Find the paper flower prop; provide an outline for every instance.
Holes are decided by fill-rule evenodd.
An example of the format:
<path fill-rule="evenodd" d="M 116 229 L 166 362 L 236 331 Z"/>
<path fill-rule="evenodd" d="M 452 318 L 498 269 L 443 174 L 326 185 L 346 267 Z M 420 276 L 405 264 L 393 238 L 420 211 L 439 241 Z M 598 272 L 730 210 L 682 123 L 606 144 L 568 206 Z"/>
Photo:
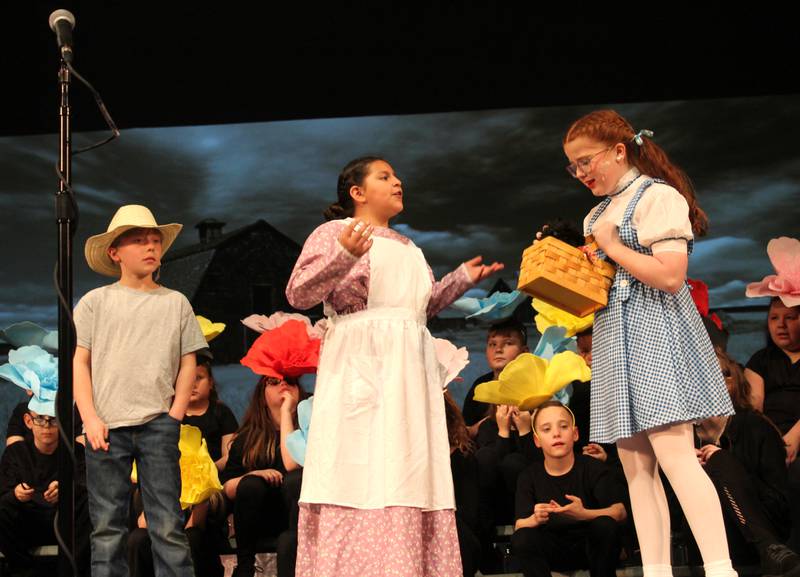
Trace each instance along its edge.
<path fill-rule="evenodd" d="M 566 336 L 571 337 L 593 326 L 594 318 L 594 313 L 590 314 L 585 317 L 578 317 L 562 310 L 539 299 L 533 298 L 532 305 L 537 314 L 535 318 L 536 326 L 538 331 L 543 334 L 549 327 L 556 326 L 564 327 L 566 331 Z"/>
<path fill-rule="evenodd" d="M 551 326 L 545 330 L 538 342 L 533 354 L 543 359 L 548 360 L 557 354 L 562 352 L 569 351 L 577 353 L 577 346 L 574 338 L 566 336 L 567 329 L 560 326 Z"/>
<path fill-rule="evenodd" d="M 39 346 L 51 353 L 57 353 L 58 347 L 58 332 L 45 329 L 34 323 L 28 321 L 25 321 L 11 325 L 0 331 L 0 343 L 6 343 L 15 348 L 34 345 Z"/>
<path fill-rule="evenodd" d="M 323 339 L 327 323 L 326 319 L 321 319 L 312 325 L 310 319 L 304 315 L 297 313 L 286 313 L 278 311 L 269 316 L 261 315 L 251 315 L 241 321 L 245 326 L 257 332 L 261 333 L 278 328 L 288 321 L 293 320 L 303 322 L 306 326 L 310 338 Z"/>
<path fill-rule="evenodd" d="M 511 292 L 496 292 L 485 298 L 464 297 L 455 301 L 450 307 L 466 315 L 465 318 L 469 319 L 474 318 L 482 322 L 495 323 L 507 319 L 512 316 L 517 307 L 526 299 L 527 295 L 516 290 Z"/>
<path fill-rule="evenodd" d="M 286 445 L 289 452 L 292 457 L 300 466 L 304 466 L 308 434 L 313 406 L 313 396 L 300 402 L 297 406 L 297 415 L 299 428 L 291 433 L 286 440 Z"/>
<path fill-rule="evenodd" d="M 567 351 L 577 353 L 577 345 L 574 337 L 566 337 L 567 328 L 559 326 L 550 326 L 544 332 L 538 341 L 537 346 L 533 353 L 536 356 L 546 360 L 551 360 L 557 354 Z M 555 399 L 567 405 L 573 392 L 573 386 L 569 384 L 559 390 L 554 395 Z"/>
<path fill-rule="evenodd" d="M 199 428 L 188 425 L 181 425 L 179 448 L 181 452 L 180 464 L 182 489 L 180 500 L 183 509 L 205 501 L 214 493 L 222 490 L 222 486 L 219 480 L 217 468 L 208 451 L 206 442 Z"/>
<path fill-rule="evenodd" d="M 204 337 L 205 337 L 207 343 L 209 343 L 223 332 L 226 327 L 225 323 L 214 323 L 208 319 L 200 315 L 196 315 L 199 324 Z"/>
<path fill-rule="evenodd" d="M 557 354 L 549 361 L 528 353 L 522 353 L 507 365 L 500 374 L 498 380 L 480 384 L 475 388 L 474 400 L 492 404 L 505 404 L 518 406 L 522 410 L 531 410 L 552 397 L 558 391 L 575 380 L 585 381 L 591 378 L 589 369 L 581 357 L 569 350 Z"/>
<path fill-rule="evenodd" d="M 709 315 L 709 296 L 707 284 L 700 280 L 694 279 L 687 279 L 690 289 L 690 294 L 701 316 L 710 320 L 719 330 L 723 329 L 721 320 L 716 313 Z"/>
<path fill-rule="evenodd" d="M 303 374 L 315 373 L 319 362 L 320 339 L 309 337 L 306 324 L 298 320 L 289 319 L 278 327 L 261 334 L 251 347 L 245 357 L 241 360 L 241 364 L 248 367 L 256 374 L 282 379 L 289 377 L 298 377 Z"/>
<path fill-rule="evenodd" d="M 786 307 L 792 307 L 800 305 L 800 240 L 787 237 L 780 237 L 769 241 L 767 248 L 767 252 L 775 270 L 776 274 L 767 276 L 759 282 L 747 284 L 746 297 L 756 297 L 775 296 L 780 298 Z"/>
<path fill-rule="evenodd" d="M 440 364 L 445 368 L 447 375 L 443 384 L 445 386 L 449 383 L 457 378 L 459 374 L 469 363 L 469 354 L 466 347 L 458 348 L 449 341 L 445 339 L 435 338 L 434 342 L 437 358 Z"/>
<path fill-rule="evenodd" d="M 8 351 L 8 362 L 0 367 L 0 377 L 32 393 L 28 406 L 31 411 L 43 415 L 55 416 L 55 402 L 58 385 L 58 363 L 55 357 L 39 346 L 31 345 Z"/>
<path fill-rule="evenodd" d="M 222 486 L 219 480 L 217 468 L 208 451 L 206 442 L 199 428 L 189 425 L 181 425 L 179 443 L 180 455 L 181 487 L 180 503 L 182 509 L 204 502 L 213 494 L 222 490 Z M 134 461 L 131 477 L 132 481 L 136 483 L 139 475 Z"/>

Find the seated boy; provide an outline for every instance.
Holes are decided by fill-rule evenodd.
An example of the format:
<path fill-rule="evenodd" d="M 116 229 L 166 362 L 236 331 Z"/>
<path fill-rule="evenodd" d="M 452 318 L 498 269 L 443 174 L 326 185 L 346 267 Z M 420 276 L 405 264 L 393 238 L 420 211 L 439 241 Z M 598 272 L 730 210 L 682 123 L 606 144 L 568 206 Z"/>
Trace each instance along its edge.
<path fill-rule="evenodd" d="M 491 371 L 479 377 L 472 385 L 466 395 L 462 409 L 462 413 L 470 435 L 473 439 L 477 436 L 480 425 L 489 417 L 490 405 L 474 400 L 474 391 L 479 384 L 497 379 L 499 375 L 508 363 L 515 359 L 519 354 L 529 351 L 527 344 L 527 331 L 522 323 L 513 318 L 493 325 L 488 330 L 486 350 L 486 358 Z"/>
<path fill-rule="evenodd" d="M 0 462 L 0 550 L 6 558 L 12 575 L 33 575 L 33 559 L 29 551 L 32 547 L 56 544 L 53 526 L 59 497 L 58 484 L 58 461 L 57 452 L 59 437 L 54 416 L 27 411 L 24 415 L 24 424 L 33 433 L 7 447 Z M 79 464 L 79 473 L 75 478 L 78 498 L 76 506 L 76 538 L 78 567 L 88 574 L 88 539 L 89 525 L 82 462 L 82 447 L 76 444 L 75 449 Z"/>
<path fill-rule="evenodd" d="M 614 577 L 616 565 L 620 554 L 620 534 L 627 515 L 625 507 L 625 485 L 599 460 L 573 452 L 573 447 L 579 436 L 572 413 L 558 401 L 547 401 L 534 413 L 533 426 L 535 444 L 543 450 L 544 461 L 533 464 L 519 476 L 516 495 L 516 517 L 515 530 L 512 540 L 512 550 L 519 560 L 525 577 L 549 577 L 551 569 L 562 570 L 589 568 L 592 577 Z"/>
<path fill-rule="evenodd" d="M 494 525 L 510 523 L 513 519 L 513 500 L 517 476 L 529 464 L 536 449 L 531 439 L 529 413 L 519 411 L 516 407 L 491 405 L 474 400 L 474 389 L 481 383 L 498 378 L 503 369 L 521 353 L 528 352 L 527 341 L 527 332 L 523 324 L 515 319 L 509 319 L 491 326 L 487 332 L 486 357 L 491 372 L 478 378 L 467 394 L 464 404 L 464 417 L 468 432 L 477 445 L 476 459 L 479 465 L 482 506 L 482 524 L 487 540 L 492 533 Z"/>

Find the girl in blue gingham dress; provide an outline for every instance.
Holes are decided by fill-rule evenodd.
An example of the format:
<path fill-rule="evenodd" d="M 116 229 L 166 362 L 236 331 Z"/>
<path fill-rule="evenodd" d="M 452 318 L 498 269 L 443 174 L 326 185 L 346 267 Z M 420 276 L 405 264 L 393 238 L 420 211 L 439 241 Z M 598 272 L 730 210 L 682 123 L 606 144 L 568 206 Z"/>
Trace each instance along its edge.
<path fill-rule="evenodd" d="M 658 472 L 660 465 L 674 489 L 700 549 L 707 577 L 730 577 L 736 574 L 730 562 L 722 515 L 716 491 L 698 461 L 693 444 L 693 421 L 734 412 L 717 360 L 685 281 L 694 234 L 704 234 L 708 221 L 696 202 L 690 181 L 650 139 L 652 131 L 635 132 L 629 123 L 613 110 L 592 112 L 572 124 L 564 139 L 564 150 L 570 162 L 567 170 L 603 200 L 585 217 L 584 233 L 593 235 L 600 249 L 598 257 L 612 259 L 618 266 L 607 307 L 596 314 L 593 334 L 590 437 L 593 442 L 616 442 L 630 490 L 632 510 L 641 549 L 644 577 L 671 577 L 669 510 Z"/>

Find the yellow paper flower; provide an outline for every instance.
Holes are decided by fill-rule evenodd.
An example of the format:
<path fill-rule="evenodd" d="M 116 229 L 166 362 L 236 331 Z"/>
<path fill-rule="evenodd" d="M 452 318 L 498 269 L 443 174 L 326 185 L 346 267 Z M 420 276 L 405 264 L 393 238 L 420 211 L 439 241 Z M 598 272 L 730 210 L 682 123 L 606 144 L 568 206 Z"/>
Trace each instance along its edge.
<path fill-rule="evenodd" d="M 540 334 L 544 334 L 545 330 L 552 326 L 559 326 L 566 329 L 565 337 L 570 337 L 584 331 L 593 326 L 594 318 L 594 312 L 584 317 L 578 317 L 545 302 L 539 299 L 534 298 L 532 301 L 532 306 L 538 313 L 535 318 L 536 326 Z"/>
<path fill-rule="evenodd" d="M 180 498 L 180 502 L 182 509 L 204 502 L 214 493 L 222 490 L 222 486 L 219 480 L 217 468 L 208 451 L 206 443 L 199 428 L 189 425 L 181 425 L 179 448 L 181 453 L 180 462 L 182 491 Z M 131 476 L 133 483 L 137 482 L 138 475 L 135 461 Z"/>
<path fill-rule="evenodd" d="M 199 324 L 202 332 L 208 344 L 209 343 L 220 334 L 223 332 L 226 326 L 224 323 L 214 323 L 208 319 L 200 315 L 196 315 Z"/>
<path fill-rule="evenodd" d="M 517 406 L 522 410 L 532 410 L 549 399 L 559 390 L 575 380 L 588 381 L 591 377 L 590 369 L 579 355 L 570 351 L 566 351 L 556 355 L 549 361 L 529 353 L 521 354 L 507 365 L 500 374 L 498 380 L 482 383 L 475 388 L 474 400 L 492 404 L 504 404 Z"/>

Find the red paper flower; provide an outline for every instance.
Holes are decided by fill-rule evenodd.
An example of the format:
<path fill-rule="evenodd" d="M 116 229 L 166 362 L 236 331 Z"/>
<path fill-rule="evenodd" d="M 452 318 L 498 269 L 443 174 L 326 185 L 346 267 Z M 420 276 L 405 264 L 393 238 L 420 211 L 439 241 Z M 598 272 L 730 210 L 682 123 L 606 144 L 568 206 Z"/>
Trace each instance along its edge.
<path fill-rule="evenodd" d="M 703 281 L 695 279 L 686 279 L 690 287 L 690 294 L 701 316 L 710 319 L 718 329 L 722 330 L 722 322 L 715 312 L 709 316 L 709 303 L 708 286 Z"/>
<path fill-rule="evenodd" d="M 708 286 L 703 281 L 689 278 L 687 281 L 690 287 L 690 294 L 700 314 L 704 317 L 708 316 L 709 310 L 709 303 Z"/>
<path fill-rule="evenodd" d="M 262 333 L 253 344 L 248 352 L 240 362 L 251 369 L 255 374 L 282 379 L 293 377 L 298 377 L 303 374 L 315 373 L 319 362 L 320 340 L 310 338 L 305 323 L 297 320 L 288 320 L 279 327 Z"/>

